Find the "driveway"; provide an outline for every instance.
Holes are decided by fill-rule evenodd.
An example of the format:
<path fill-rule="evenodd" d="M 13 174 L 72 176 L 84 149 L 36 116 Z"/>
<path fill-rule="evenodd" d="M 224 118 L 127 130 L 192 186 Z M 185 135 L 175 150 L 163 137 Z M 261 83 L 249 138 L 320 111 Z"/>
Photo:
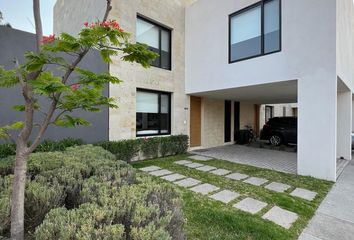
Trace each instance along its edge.
<path fill-rule="evenodd" d="M 191 151 L 195 154 L 211 157 L 218 159 L 226 160 L 232 162 L 236 163 L 249 165 L 257 167 L 269 169 L 282 172 L 296 174 L 297 172 L 297 154 L 293 152 L 278 151 L 274 150 L 264 149 L 257 148 L 239 145 L 229 145 L 207 149 Z"/>

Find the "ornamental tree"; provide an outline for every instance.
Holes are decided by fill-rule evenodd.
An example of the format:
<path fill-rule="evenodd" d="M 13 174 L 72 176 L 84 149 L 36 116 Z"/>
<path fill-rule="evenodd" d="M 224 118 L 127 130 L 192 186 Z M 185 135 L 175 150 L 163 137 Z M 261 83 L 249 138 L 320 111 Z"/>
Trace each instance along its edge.
<path fill-rule="evenodd" d="M 73 111 L 77 109 L 92 112 L 98 112 L 101 106 L 117 107 L 113 99 L 103 95 L 103 89 L 108 84 L 117 84 L 121 82 L 116 76 L 112 76 L 108 73 L 97 74 L 88 70 L 78 67 L 79 63 L 83 60 L 89 51 L 94 49 L 99 51 L 104 62 L 111 63 L 111 56 L 120 56 L 122 61 L 135 62 L 147 68 L 150 62 L 158 56 L 149 50 L 146 45 L 129 43 L 129 33 L 124 32 L 116 20 L 107 20 L 111 7 L 111 0 L 106 0 L 107 4 L 105 14 L 102 20 L 90 24 L 87 22 L 83 23 L 84 27 L 76 37 L 63 33 L 59 36 L 52 35 L 43 37 L 41 24 L 39 0 L 33 0 L 33 8 L 36 28 L 37 52 L 26 52 L 25 57 L 26 61 L 22 64 L 15 60 L 13 69 L 9 70 L 0 67 L 0 87 L 9 87 L 20 86 L 24 104 L 15 106 L 13 108 L 24 113 L 24 120 L 20 122 L 14 122 L 0 128 L 0 137 L 9 137 L 13 129 L 17 129 L 19 133 L 16 139 L 16 158 L 14 170 L 14 176 L 11 200 L 11 239 L 24 239 L 24 197 L 28 155 L 33 152 L 40 143 L 47 128 L 51 125 L 66 127 L 73 127 L 81 125 L 89 125 L 88 121 L 73 115 Z M 39 123 L 34 122 L 34 113 L 43 116 Z M 57 75 L 48 70 L 48 66 L 56 68 L 61 74 Z M 39 101 L 39 97 L 47 99 L 47 103 L 43 107 Z M 33 141 L 29 144 L 30 137 L 36 128 L 38 128 Z M 77 77 L 71 78 L 72 73 L 76 73 Z"/>

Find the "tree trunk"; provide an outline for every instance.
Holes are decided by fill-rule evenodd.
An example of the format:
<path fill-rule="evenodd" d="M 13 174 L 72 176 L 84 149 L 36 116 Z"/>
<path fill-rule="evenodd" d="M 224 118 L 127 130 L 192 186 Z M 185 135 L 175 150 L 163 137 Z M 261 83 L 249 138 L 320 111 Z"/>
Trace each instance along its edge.
<path fill-rule="evenodd" d="M 23 146 L 18 146 L 16 154 L 16 159 L 15 164 L 13 186 L 12 190 L 11 203 L 11 240 L 24 240 L 24 208 L 25 192 L 26 178 L 27 162 L 28 154 L 26 150 L 26 146 L 21 144 Z"/>

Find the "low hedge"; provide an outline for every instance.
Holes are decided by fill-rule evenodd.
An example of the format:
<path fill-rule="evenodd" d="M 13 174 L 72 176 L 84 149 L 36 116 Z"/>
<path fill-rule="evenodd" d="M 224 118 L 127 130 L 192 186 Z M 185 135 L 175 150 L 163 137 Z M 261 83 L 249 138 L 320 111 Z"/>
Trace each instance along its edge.
<path fill-rule="evenodd" d="M 36 152 L 45 152 L 60 151 L 64 151 L 66 148 L 85 144 L 83 140 L 79 139 L 69 138 L 65 138 L 65 139 L 58 141 L 49 140 L 45 140 L 39 145 L 35 151 Z M 15 155 L 16 153 L 16 144 L 14 143 L 6 143 L 4 144 L 0 144 L 0 159 Z"/>
<path fill-rule="evenodd" d="M 136 156 L 139 160 L 152 158 L 183 154 L 187 152 L 189 144 L 189 139 L 187 135 L 174 135 L 176 136 L 159 137 L 145 138 L 116 141 L 104 141 L 94 144 L 95 146 L 99 146 L 115 155 L 117 159 L 127 162 L 131 162 Z M 59 141 L 45 140 L 38 146 L 35 152 L 46 152 L 63 151 L 69 147 L 78 146 L 85 144 L 83 140 L 79 139 L 67 138 Z M 0 144 L 0 175 L 3 170 L 2 165 L 7 164 L 7 157 L 12 156 L 16 154 L 16 144 L 12 143 L 8 143 L 4 144 Z"/>
<path fill-rule="evenodd" d="M 28 163 L 28 171 L 25 198 L 25 222 L 26 236 L 30 239 L 128 239 L 157 239 L 166 240 L 171 239 L 184 240 L 183 226 L 185 221 L 181 209 L 180 194 L 176 188 L 169 184 L 157 184 L 147 175 L 135 172 L 134 168 L 125 162 L 116 160 L 114 155 L 100 147 L 89 145 L 72 147 L 61 152 L 39 153 L 31 154 Z M 7 168 L 0 176 L 0 236 L 8 237 L 10 228 L 10 196 L 13 176 L 6 173 L 11 171 Z"/>
<path fill-rule="evenodd" d="M 131 140 L 115 141 L 105 141 L 95 144 L 96 146 L 100 146 L 105 149 L 116 155 L 117 159 L 122 160 L 128 162 L 132 161 L 134 158 L 138 158 L 139 160 L 174 155 L 183 154 L 187 152 L 189 144 L 189 139 L 187 135 L 175 135 L 175 136 L 144 138 Z"/>

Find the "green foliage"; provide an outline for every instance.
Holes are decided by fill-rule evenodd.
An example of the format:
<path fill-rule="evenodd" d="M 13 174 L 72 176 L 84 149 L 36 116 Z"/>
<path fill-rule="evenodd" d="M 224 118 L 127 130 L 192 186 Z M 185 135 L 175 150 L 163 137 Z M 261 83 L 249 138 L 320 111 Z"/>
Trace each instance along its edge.
<path fill-rule="evenodd" d="M 0 67 L 0 87 L 8 87 L 6 88 L 12 87 L 18 84 L 19 83 L 19 79 L 16 74 L 16 70 L 5 70 L 1 65 Z"/>
<path fill-rule="evenodd" d="M 144 158 L 155 158 L 159 156 L 167 156 L 172 155 L 183 154 L 187 152 L 189 144 L 189 139 L 187 135 L 175 135 L 177 136 L 172 136 L 151 138 L 127 140 L 115 141 L 106 141 L 100 142 L 94 145 L 100 146 L 110 152 L 116 155 L 117 159 L 129 162 L 141 152 Z"/>
<path fill-rule="evenodd" d="M 157 158 L 159 154 L 159 147 L 161 140 L 160 138 L 143 138 L 145 139 L 140 139 L 141 150 L 145 158 Z"/>
<path fill-rule="evenodd" d="M 32 232 L 35 239 L 167 239 L 184 239 L 183 228 L 184 221 L 180 205 L 179 194 L 171 185 L 153 183 L 151 178 L 144 175 L 136 174 L 134 169 L 125 162 L 117 161 L 113 154 L 97 146 L 85 145 L 86 146 L 70 147 L 62 152 L 37 153 L 31 154 L 28 160 L 28 179 L 25 194 L 25 224 L 26 232 Z M 10 225 L 10 203 L 11 183 L 12 175 L 0 176 L 0 235 L 8 236 Z"/>
<path fill-rule="evenodd" d="M 84 142 L 82 139 L 66 138 L 58 141 L 48 140 L 43 141 L 37 148 L 36 151 L 39 152 L 46 152 L 59 151 L 63 151 L 67 148 L 70 147 L 79 146 L 84 144 Z"/>
<path fill-rule="evenodd" d="M 5 144 L 0 144 L 0 159 L 4 158 L 8 156 L 15 155 L 16 153 L 16 144 L 14 143 L 3 143 Z M 1 160 L 0 163 L 1 165 Z"/>
<path fill-rule="evenodd" d="M 124 140 L 120 141 L 105 141 L 97 143 L 96 145 L 101 147 L 115 155 L 117 159 L 129 162 L 138 154 L 139 150 L 139 142 L 136 140 Z"/>
<path fill-rule="evenodd" d="M 10 136 L 9 131 L 14 130 L 18 130 L 22 128 L 23 128 L 24 124 L 23 122 L 16 122 L 11 124 L 10 124 L 3 127 L 0 127 L 0 139 L 3 138 L 8 138 Z"/>

